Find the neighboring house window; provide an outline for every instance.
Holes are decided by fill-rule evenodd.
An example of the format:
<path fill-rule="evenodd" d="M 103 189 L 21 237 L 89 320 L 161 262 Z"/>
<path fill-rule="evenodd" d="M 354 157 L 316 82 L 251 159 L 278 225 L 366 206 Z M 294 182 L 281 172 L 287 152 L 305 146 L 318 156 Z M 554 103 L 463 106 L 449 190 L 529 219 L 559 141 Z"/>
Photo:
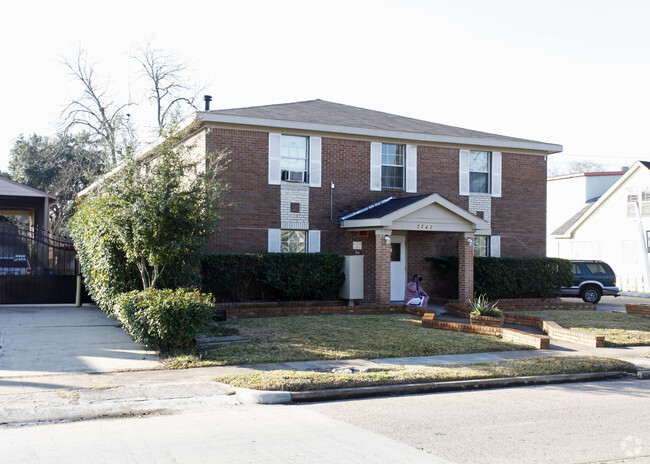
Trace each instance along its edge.
<path fill-rule="evenodd" d="M 474 256 L 481 257 L 485 257 L 490 256 L 489 249 L 490 241 L 490 237 L 486 236 L 474 236 Z"/>
<path fill-rule="evenodd" d="M 646 190 L 641 193 L 641 201 L 639 202 L 639 194 L 627 194 L 627 218 L 637 218 L 637 204 L 638 202 L 639 212 L 642 217 L 650 217 L 650 191 Z"/>
<path fill-rule="evenodd" d="M 301 182 L 308 182 L 308 177 L 309 147 L 308 137 L 302 136 L 298 136 L 282 135 L 280 148 L 282 180 L 286 181 Z"/>
<path fill-rule="evenodd" d="M 306 253 L 306 231 L 302 230 L 282 230 L 281 233 L 280 247 L 282 253 Z"/>
<path fill-rule="evenodd" d="M 470 193 L 490 193 L 490 175 L 491 153 L 486 151 L 470 151 L 470 164 L 469 168 L 470 184 Z"/>
<path fill-rule="evenodd" d="M 382 188 L 396 188 L 400 189 L 404 188 L 405 147 L 405 145 L 390 144 L 382 143 L 382 172 L 381 176 L 382 184 Z"/>

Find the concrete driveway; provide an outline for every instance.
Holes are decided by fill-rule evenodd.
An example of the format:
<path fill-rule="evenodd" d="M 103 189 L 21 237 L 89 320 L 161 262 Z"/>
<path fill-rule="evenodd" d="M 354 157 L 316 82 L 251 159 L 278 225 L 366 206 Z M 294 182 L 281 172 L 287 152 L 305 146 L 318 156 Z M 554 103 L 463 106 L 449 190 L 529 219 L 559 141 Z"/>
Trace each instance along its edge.
<path fill-rule="evenodd" d="M 118 322 L 113 318 L 109 318 L 95 306 L 53 305 L 0 305 L 0 378 L 78 372 L 92 373 L 109 372 L 118 370 L 152 368 L 158 366 L 158 357 L 155 353 L 136 343 L 120 328 Z"/>

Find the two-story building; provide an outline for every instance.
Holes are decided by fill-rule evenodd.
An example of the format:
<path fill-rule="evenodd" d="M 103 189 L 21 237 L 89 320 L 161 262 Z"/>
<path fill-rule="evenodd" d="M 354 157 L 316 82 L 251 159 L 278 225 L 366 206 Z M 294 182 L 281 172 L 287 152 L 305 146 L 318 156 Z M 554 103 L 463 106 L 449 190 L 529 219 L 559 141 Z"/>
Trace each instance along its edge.
<path fill-rule="evenodd" d="M 235 206 L 226 210 L 219 229 L 209 244 L 212 251 L 243 252 L 327 252 L 364 255 L 364 300 L 382 304 L 402 299 L 409 276 L 417 273 L 425 276 L 425 289 L 435 295 L 435 286 L 425 257 L 458 254 L 460 260 L 459 297 L 462 302 L 473 296 L 473 256 L 546 256 L 546 155 L 562 151 L 562 146 L 449 126 L 321 100 L 224 110 L 210 110 L 206 99 L 206 108 L 188 122 L 189 140 L 202 156 L 225 148 L 231 152 L 229 165 L 223 175 L 232 188 L 227 197 Z"/>

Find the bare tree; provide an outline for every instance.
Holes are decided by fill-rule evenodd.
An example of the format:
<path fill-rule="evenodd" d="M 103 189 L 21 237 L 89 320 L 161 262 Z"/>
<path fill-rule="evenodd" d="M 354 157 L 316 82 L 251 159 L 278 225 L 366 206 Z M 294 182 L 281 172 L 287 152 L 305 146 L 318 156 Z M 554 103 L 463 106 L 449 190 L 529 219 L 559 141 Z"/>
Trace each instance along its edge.
<path fill-rule="evenodd" d="M 591 160 L 586 160 L 584 161 L 573 161 L 566 165 L 550 167 L 548 169 L 548 177 L 553 177 L 557 176 L 589 172 L 595 172 L 602 171 L 604 168 L 602 164 Z"/>
<path fill-rule="evenodd" d="M 115 103 L 108 92 L 108 85 L 97 83 L 94 64 L 88 62 L 85 50 L 79 49 L 73 61 L 63 58 L 63 63 L 68 69 L 71 75 L 82 87 L 81 95 L 69 103 L 62 112 L 63 128 L 66 132 L 75 127 L 79 127 L 95 135 L 107 148 L 111 166 L 116 165 L 119 159 L 135 149 L 135 139 L 126 109 L 133 103 L 129 102 L 119 104 Z"/>
<path fill-rule="evenodd" d="M 149 100 L 155 105 L 157 116 L 157 125 L 158 135 L 162 135 L 181 118 L 184 109 L 196 109 L 195 102 L 200 89 L 192 89 L 184 79 L 188 69 L 187 64 L 178 61 L 174 54 L 161 50 L 152 48 L 150 43 L 138 46 L 135 58 L 141 66 L 141 74 L 149 80 L 150 84 Z"/>

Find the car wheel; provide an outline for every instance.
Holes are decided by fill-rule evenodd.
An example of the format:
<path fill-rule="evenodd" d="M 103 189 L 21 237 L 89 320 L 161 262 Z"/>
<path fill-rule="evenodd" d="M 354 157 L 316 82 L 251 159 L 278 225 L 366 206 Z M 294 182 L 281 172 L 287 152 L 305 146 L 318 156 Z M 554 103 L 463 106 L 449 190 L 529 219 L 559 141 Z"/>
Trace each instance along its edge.
<path fill-rule="evenodd" d="M 595 304 L 599 302 L 602 296 L 601 291 L 598 287 L 594 286 L 587 286 L 582 292 L 582 298 L 584 302 Z"/>

